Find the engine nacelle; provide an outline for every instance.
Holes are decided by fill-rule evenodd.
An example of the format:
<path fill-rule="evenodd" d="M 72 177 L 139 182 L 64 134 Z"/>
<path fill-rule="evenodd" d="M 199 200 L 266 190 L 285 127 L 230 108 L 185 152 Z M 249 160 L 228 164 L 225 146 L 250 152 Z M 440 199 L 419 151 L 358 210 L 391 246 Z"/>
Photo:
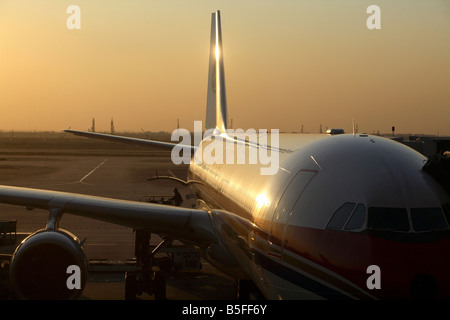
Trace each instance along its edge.
<path fill-rule="evenodd" d="M 88 261 L 78 238 L 66 230 L 59 229 L 57 230 L 40 230 L 27 237 L 16 249 L 12 257 L 10 267 L 10 279 L 11 287 L 16 298 L 23 299 L 75 299 L 81 294 L 86 284 L 88 269 Z M 75 271 L 68 271 L 68 266 L 78 266 Z M 78 282 L 72 282 L 73 277 L 79 277 Z M 80 284 L 79 289 L 73 283 Z"/>

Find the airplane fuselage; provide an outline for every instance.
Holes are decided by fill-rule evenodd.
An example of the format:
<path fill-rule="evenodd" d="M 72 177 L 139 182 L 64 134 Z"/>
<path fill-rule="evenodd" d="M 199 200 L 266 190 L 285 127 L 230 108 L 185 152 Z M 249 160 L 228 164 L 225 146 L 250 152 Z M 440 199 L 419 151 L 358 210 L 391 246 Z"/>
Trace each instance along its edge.
<path fill-rule="evenodd" d="M 328 136 L 327 135 L 280 135 L 279 170 L 275 175 L 261 175 L 259 164 L 201 164 L 191 161 L 188 178 L 202 183 L 195 184 L 197 194 L 212 211 L 212 217 L 222 239 L 239 262 L 239 266 L 259 288 L 266 297 L 272 299 L 333 298 L 407 298 L 423 296 L 450 297 L 450 278 L 447 271 L 450 266 L 450 236 L 448 216 L 444 204 L 449 202 L 448 195 L 430 176 L 421 170 L 427 158 L 417 152 L 395 141 L 365 134 Z M 368 288 L 369 266 L 379 267 L 380 289 Z M 204 142 L 196 151 L 201 152 L 208 143 Z"/>

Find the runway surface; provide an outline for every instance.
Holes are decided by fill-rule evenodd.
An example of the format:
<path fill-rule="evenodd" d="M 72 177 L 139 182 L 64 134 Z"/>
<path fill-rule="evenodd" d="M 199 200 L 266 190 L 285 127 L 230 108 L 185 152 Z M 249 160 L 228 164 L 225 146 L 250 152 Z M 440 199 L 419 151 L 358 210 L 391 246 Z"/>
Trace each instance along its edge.
<path fill-rule="evenodd" d="M 178 166 L 171 163 L 169 152 L 152 152 L 139 149 L 133 150 L 99 150 L 31 150 L 0 150 L 0 184 L 5 185 L 36 188 L 93 195 L 98 196 L 139 201 L 144 201 L 150 194 L 158 198 L 172 195 L 173 181 L 147 181 L 147 179 L 156 175 L 172 175 L 182 179 L 186 179 L 187 165 Z M 68 230 L 82 240 L 86 239 L 84 248 L 89 260 L 115 262 L 121 262 L 134 257 L 134 233 L 132 229 L 91 219 L 65 214 L 61 221 L 61 228 Z M 182 271 L 169 274 L 167 278 L 167 298 L 175 300 L 186 299 L 233 299 L 234 295 L 233 279 L 218 271 L 207 263 L 204 263 L 201 271 Z M 124 272 L 90 274 L 87 285 L 80 299 L 107 300 L 117 300 L 124 299 Z M 22 207 L 0 204 L 0 220 L 17 220 L 17 231 L 30 233 L 45 227 L 49 212 L 41 210 L 29 211 Z M 192 206 L 194 200 L 189 199 L 190 190 L 178 184 L 177 186 L 184 199 L 183 206 Z M 151 244 L 159 243 L 160 238 L 153 234 Z M 142 295 L 140 299 L 153 299 L 153 297 Z"/>

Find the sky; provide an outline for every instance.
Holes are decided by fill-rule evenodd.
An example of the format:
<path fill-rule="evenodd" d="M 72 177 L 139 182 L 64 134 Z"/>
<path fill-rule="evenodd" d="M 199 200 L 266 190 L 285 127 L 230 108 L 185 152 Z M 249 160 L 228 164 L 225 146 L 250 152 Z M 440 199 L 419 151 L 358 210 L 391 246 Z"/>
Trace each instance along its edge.
<path fill-rule="evenodd" d="M 174 131 L 179 118 L 180 127 L 193 130 L 195 120 L 205 120 L 211 12 L 221 9 L 228 112 L 234 128 L 275 129 L 288 132 L 318 132 L 320 128 L 341 128 L 351 132 L 353 118 L 360 131 L 388 133 L 394 125 L 397 133 L 450 135 L 450 1 L 446 0 L 277 0 L 158 0 L 113 1 L 93 0 L 0 0 L 0 131 L 59 131 L 67 128 L 88 130 L 94 117 L 97 131 L 109 131 L 112 117 L 116 131 Z M 366 22 L 373 14 L 365 12 L 371 4 L 380 7 L 380 29 L 369 29 Z M 73 15 L 66 11 L 71 4 L 80 7 L 80 29 L 69 29 L 66 21 Z"/>

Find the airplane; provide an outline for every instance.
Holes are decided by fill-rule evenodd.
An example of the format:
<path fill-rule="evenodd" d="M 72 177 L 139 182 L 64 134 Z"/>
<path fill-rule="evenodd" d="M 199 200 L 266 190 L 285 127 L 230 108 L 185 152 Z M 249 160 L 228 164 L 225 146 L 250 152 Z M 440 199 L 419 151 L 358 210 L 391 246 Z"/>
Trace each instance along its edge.
<path fill-rule="evenodd" d="M 208 79 L 206 128 L 212 129 L 211 134 L 197 145 L 181 144 L 178 148 L 194 152 L 189 165 L 187 183 L 198 197 L 196 208 L 189 208 L 27 188 L 0 186 L 0 202 L 15 205 L 48 210 L 49 216 L 46 228 L 33 233 L 20 244 L 12 256 L 10 267 L 10 280 L 16 297 L 24 299 L 78 298 L 83 290 L 67 290 L 67 265 L 78 265 L 82 274 L 82 288 L 86 282 L 88 263 L 80 241 L 68 231 L 58 228 L 63 213 L 77 215 L 130 227 L 143 232 L 158 234 L 168 243 L 173 238 L 200 248 L 204 258 L 220 270 L 235 277 L 238 298 L 248 298 L 251 288 L 267 299 L 406 299 L 427 298 L 448 299 L 450 295 L 450 207 L 449 190 L 439 179 L 439 166 L 411 148 L 390 139 L 364 134 L 315 135 L 311 134 L 279 135 L 279 146 L 250 142 L 244 138 L 233 136 L 228 132 L 221 21 L 220 11 L 212 13 L 210 57 Z M 262 163 L 208 164 L 197 160 L 216 138 L 225 146 L 238 146 L 247 153 L 264 148 L 279 158 L 278 169 L 275 174 L 261 175 Z M 137 273 L 126 275 L 126 296 L 132 297 L 161 280 L 156 274 L 149 273 L 148 248 L 144 246 L 144 261 Z M 178 144 L 72 130 L 64 130 L 69 133 L 87 137 L 171 149 Z"/>

